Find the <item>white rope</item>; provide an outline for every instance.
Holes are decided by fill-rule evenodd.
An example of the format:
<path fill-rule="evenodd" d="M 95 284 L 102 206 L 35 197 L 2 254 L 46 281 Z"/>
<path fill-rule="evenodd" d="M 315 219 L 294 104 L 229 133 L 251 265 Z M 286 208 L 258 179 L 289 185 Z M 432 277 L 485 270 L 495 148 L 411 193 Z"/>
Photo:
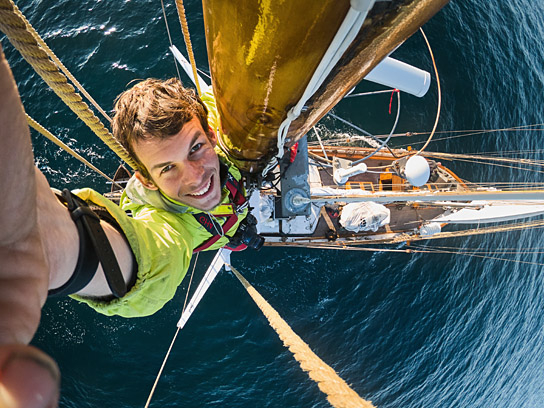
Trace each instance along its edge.
<path fill-rule="evenodd" d="M 272 161 L 283 158 L 285 140 L 287 136 L 290 125 L 300 114 L 305 104 L 314 94 L 319 88 L 330 73 L 340 58 L 355 38 L 359 31 L 369 11 L 374 4 L 375 0 L 352 0 L 350 8 L 343 22 L 313 75 L 298 103 L 290 109 L 285 120 L 281 124 L 278 130 L 278 136 L 277 145 L 278 151 L 277 158 Z M 267 166 L 268 171 L 275 166 L 269 166 Z M 267 174 L 263 170 L 263 176 Z"/>
<path fill-rule="evenodd" d="M 358 138 L 358 140 L 362 140 L 366 143 L 371 147 L 375 148 L 379 148 L 382 142 L 375 136 L 367 131 L 344 119 L 336 115 L 331 112 L 328 112 L 328 115 L 346 124 L 356 130 L 371 138 L 371 139 L 364 136 Z M 355 140 L 355 137 L 351 137 L 349 138 Z"/>
<path fill-rule="evenodd" d="M 388 136 L 374 152 L 361 159 L 356 161 L 352 163 L 352 167 L 368 159 L 378 153 L 383 147 L 387 146 L 387 144 L 391 138 L 395 130 L 399 120 L 400 114 L 400 91 L 396 90 L 397 98 L 397 109 L 396 118 L 390 133 Z"/>
<path fill-rule="evenodd" d="M 210 212 L 206 212 L 213 220 L 212 224 L 216 232 L 222 237 L 226 236 L 225 235 L 222 226 L 217 218 Z M 218 227 L 219 225 L 219 229 Z"/>
<path fill-rule="evenodd" d="M 170 47 L 174 47 L 173 43 L 168 23 L 167 17 L 163 0 L 161 0 L 161 5 L 167 33 L 169 39 Z M 181 77 L 177 62 L 177 61 L 174 54 L 174 63 L 177 73 L 178 78 L 181 83 Z"/>
<path fill-rule="evenodd" d="M 431 132 L 427 140 L 423 146 L 415 155 L 420 155 L 424 151 L 431 141 L 434 135 L 439 121 L 441 109 L 441 91 L 440 80 L 433 52 L 430 44 L 421 26 L 419 29 L 424 39 L 429 51 L 430 56 L 432 61 L 437 83 L 437 109 L 435 121 Z"/>

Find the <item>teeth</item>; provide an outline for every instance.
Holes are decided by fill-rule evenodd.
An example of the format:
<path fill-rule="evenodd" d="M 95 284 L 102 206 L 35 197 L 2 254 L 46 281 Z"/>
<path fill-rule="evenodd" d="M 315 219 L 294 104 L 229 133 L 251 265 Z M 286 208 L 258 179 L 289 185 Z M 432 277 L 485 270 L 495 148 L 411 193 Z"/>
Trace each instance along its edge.
<path fill-rule="evenodd" d="M 211 177 L 210 179 L 205 187 L 198 191 L 194 193 L 193 193 L 189 195 L 196 196 L 200 196 L 204 194 L 209 190 L 211 183 Z"/>

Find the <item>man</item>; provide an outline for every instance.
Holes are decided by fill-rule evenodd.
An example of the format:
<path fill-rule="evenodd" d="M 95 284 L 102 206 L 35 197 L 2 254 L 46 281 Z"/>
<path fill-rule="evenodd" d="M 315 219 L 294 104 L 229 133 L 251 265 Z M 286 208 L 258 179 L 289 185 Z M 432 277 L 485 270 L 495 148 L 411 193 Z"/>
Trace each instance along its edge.
<path fill-rule="evenodd" d="M 5 198 L 0 204 L 0 406 L 54 406 L 58 397 L 58 371 L 53 361 L 37 350 L 26 346 L 34 334 L 39 323 L 41 309 L 49 293 L 75 293 L 74 297 L 105 314 L 117 314 L 128 317 L 151 315 L 172 298 L 186 272 L 193 250 L 211 249 L 229 245 L 235 248 L 243 247 L 233 234 L 247 212 L 238 170 L 215 154 L 216 136 L 207 125 L 206 108 L 194 95 L 182 95 L 182 107 L 169 105 L 181 96 L 168 93 L 175 88 L 176 92 L 182 89 L 177 82 L 147 82 L 124 94 L 118 101 L 114 129 L 140 166 L 122 201 L 123 208 L 131 210 L 134 216 L 129 218 L 122 209 L 90 189 L 78 190 L 77 197 L 66 191 L 59 197 L 53 194 L 45 177 L 34 167 L 29 131 L 11 71 L 0 48 L 0 140 L 3 147 L 0 151 L 0 188 Z M 167 91 L 159 99 L 169 101 L 152 117 L 143 92 L 156 84 Z M 82 200 L 99 206 L 108 213 L 107 221 L 98 219 Z M 140 115 L 133 116 L 133 128 L 129 121 L 133 106 L 139 106 Z M 173 122 L 160 116 L 174 116 Z"/>
<path fill-rule="evenodd" d="M 203 98 L 206 104 L 176 79 L 166 80 L 149 79 L 137 84 L 120 95 L 116 103 L 112 126 L 114 135 L 137 162 L 138 169 L 128 183 L 121 199 L 121 208 L 132 213 L 132 219 L 161 229 L 157 234 L 162 242 L 168 237 L 172 247 L 177 248 L 177 261 L 155 250 L 165 246 L 147 242 L 145 257 L 137 256 L 139 265 L 151 259 L 158 263 L 151 269 L 154 277 L 160 276 L 163 282 L 149 284 L 149 273 L 139 271 L 134 287 L 127 296 L 107 302 L 100 299 L 79 296 L 75 297 L 103 314 L 116 314 L 128 317 L 152 314 L 172 298 L 186 271 L 193 252 L 224 247 L 234 250 L 241 250 L 247 247 L 236 233 L 240 224 L 247 216 L 247 204 L 239 170 L 224 157 L 218 157 L 216 133 L 211 129 L 218 127 L 218 119 L 213 96 L 207 93 Z M 251 236 L 256 234 L 252 225 L 244 226 L 243 231 Z M 125 221 L 121 219 L 121 229 L 123 225 Z M 133 247 L 136 255 L 139 251 Z"/>

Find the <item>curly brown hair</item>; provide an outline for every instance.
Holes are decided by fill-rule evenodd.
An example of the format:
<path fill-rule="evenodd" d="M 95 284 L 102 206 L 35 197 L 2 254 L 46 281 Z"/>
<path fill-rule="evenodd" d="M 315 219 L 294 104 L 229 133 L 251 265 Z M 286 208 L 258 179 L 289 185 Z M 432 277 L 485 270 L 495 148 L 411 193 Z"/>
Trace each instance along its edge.
<path fill-rule="evenodd" d="M 122 144 L 136 162 L 142 175 L 147 178 L 151 179 L 148 171 L 136 155 L 133 146 L 137 141 L 148 140 L 153 138 L 164 139 L 173 136 L 179 132 L 186 123 L 196 116 L 199 120 L 205 132 L 208 132 L 207 109 L 194 90 L 183 87 L 182 83 L 177 79 L 160 80 L 151 78 L 138 83 L 117 97 L 114 108 L 114 115 L 112 121 L 112 129 L 114 137 Z"/>

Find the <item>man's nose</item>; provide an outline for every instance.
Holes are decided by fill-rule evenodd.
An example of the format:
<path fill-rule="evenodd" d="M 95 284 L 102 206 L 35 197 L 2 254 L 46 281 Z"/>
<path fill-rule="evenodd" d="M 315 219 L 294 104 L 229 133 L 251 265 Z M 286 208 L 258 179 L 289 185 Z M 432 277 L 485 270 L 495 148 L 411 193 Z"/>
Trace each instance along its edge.
<path fill-rule="evenodd" d="M 200 162 L 196 161 L 187 161 L 184 166 L 183 177 L 188 184 L 193 183 L 197 184 L 201 182 L 204 174 L 204 168 Z"/>

